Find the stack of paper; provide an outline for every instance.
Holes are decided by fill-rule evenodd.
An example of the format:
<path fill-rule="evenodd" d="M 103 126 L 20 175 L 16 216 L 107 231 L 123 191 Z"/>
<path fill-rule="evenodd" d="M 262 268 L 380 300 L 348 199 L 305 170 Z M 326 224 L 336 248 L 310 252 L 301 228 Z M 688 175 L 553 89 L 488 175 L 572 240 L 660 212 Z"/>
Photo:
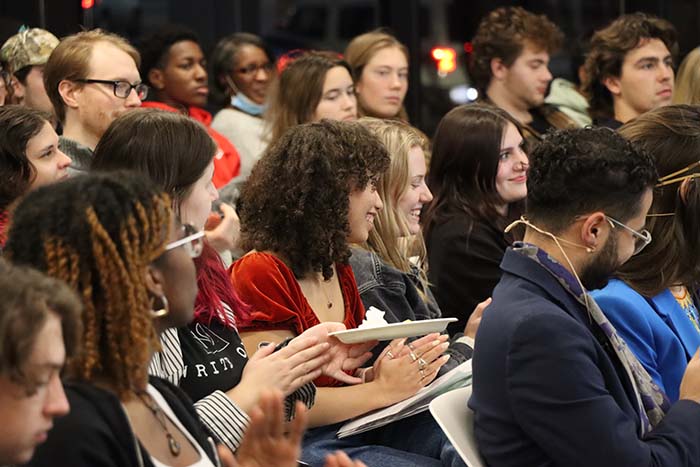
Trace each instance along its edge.
<path fill-rule="evenodd" d="M 388 407 L 376 410 L 360 417 L 355 418 L 342 426 L 337 433 L 338 438 L 342 438 L 374 429 L 427 410 L 430 403 L 433 399 L 442 394 L 458 388 L 468 386 L 471 382 L 472 371 L 470 359 L 435 380 L 430 384 L 422 389 L 412 397 Z"/>

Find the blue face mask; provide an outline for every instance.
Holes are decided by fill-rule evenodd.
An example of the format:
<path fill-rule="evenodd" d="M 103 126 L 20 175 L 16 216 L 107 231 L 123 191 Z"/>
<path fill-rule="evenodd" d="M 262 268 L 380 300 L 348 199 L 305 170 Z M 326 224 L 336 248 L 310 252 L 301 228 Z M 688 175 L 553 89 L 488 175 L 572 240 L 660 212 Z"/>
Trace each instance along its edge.
<path fill-rule="evenodd" d="M 231 98 L 231 105 L 236 108 L 237 108 L 246 113 L 255 116 L 259 116 L 263 114 L 267 108 L 266 104 L 261 105 L 254 102 L 248 98 L 242 93 L 240 92 Z"/>

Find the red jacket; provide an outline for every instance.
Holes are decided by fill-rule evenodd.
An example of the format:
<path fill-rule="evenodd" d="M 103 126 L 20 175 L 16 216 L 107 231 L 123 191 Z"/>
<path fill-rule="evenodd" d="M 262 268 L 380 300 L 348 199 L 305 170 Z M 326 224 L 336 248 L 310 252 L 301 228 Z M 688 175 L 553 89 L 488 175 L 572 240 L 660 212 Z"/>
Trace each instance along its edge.
<path fill-rule="evenodd" d="M 227 183 L 240 173 L 240 157 L 238 152 L 232 143 L 225 137 L 211 128 L 212 117 L 210 113 L 203 109 L 196 107 L 188 107 L 188 115 L 205 126 L 217 145 L 218 149 L 214 159 L 214 169 L 213 182 L 216 188 L 220 188 Z M 179 112 L 179 110 L 164 103 L 152 101 L 142 102 L 142 107 L 149 108 L 153 108 L 173 112 Z"/>

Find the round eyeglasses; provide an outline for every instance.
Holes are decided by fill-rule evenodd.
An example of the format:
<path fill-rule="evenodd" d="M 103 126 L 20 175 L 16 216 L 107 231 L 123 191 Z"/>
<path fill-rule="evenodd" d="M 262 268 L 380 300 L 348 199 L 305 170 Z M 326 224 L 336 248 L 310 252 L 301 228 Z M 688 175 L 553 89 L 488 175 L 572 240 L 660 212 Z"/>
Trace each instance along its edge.
<path fill-rule="evenodd" d="M 165 250 L 168 251 L 182 246 L 192 259 L 200 256 L 204 246 L 204 242 L 203 238 L 205 235 L 205 231 L 197 231 L 191 224 L 183 224 L 184 237 L 173 242 L 169 243 L 165 246 Z"/>
<path fill-rule="evenodd" d="M 145 83 L 135 83 L 133 84 L 126 81 L 118 80 L 78 79 L 74 81 L 89 84 L 101 84 L 113 86 L 113 92 L 115 96 L 124 99 L 128 98 L 132 89 L 135 90 L 138 98 L 143 101 L 147 97 L 149 88 Z"/>

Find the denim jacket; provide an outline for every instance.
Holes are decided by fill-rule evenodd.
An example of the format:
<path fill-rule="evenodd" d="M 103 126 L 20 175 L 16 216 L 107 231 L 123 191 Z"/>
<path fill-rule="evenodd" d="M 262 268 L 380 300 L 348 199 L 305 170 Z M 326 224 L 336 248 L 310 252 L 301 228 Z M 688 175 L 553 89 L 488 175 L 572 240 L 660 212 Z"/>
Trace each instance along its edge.
<path fill-rule="evenodd" d="M 361 298 L 365 308 L 373 306 L 385 312 L 384 319 L 389 323 L 401 322 L 407 320 L 418 320 L 433 319 L 442 317 L 440 310 L 430 290 L 425 291 L 428 298 L 427 303 L 423 300 L 419 292 L 418 271 L 414 269 L 411 273 L 402 272 L 382 261 L 375 253 L 359 248 L 352 248 L 352 255 L 350 261 Z M 473 350 L 471 346 L 465 342 L 466 338 L 461 334 L 457 334 L 450 339 L 450 344 L 447 352 L 452 358 L 441 368 L 440 374 L 453 368 L 471 358 Z M 378 346 L 373 349 L 374 357 L 372 362 L 389 342 L 381 342 Z"/>

